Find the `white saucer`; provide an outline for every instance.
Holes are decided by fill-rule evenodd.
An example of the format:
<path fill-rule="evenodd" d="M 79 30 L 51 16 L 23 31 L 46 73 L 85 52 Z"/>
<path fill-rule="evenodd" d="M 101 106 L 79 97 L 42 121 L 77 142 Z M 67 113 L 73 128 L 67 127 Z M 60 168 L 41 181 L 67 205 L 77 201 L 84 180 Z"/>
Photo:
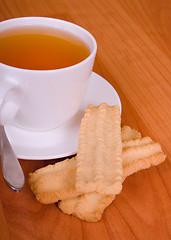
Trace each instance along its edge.
<path fill-rule="evenodd" d="M 117 93 L 111 85 L 103 78 L 97 74 L 93 72 L 91 77 L 90 82 L 86 96 L 84 101 L 80 110 L 77 114 L 70 122 L 63 126 L 50 131 L 42 132 L 33 132 L 24 130 L 11 125 L 5 126 L 7 135 L 18 158 L 22 159 L 39 160 L 52 159 L 64 157 L 72 155 L 76 153 L 78 148 L 78 137 L 80 125 L 81 120 L 84 114 L 84 110 L 86 109 L 88 104 L 92 104 L 96 106 L 105 101 L 109 106 L 115 105 L 119 105 L 121 109 L 121 104 L 120 99 Z"/>

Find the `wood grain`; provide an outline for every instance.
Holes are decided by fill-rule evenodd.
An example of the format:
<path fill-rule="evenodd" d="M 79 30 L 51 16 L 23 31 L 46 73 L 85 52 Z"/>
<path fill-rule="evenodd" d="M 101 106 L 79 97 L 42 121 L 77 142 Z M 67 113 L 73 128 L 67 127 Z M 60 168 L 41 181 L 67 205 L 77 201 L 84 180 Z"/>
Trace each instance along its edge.
<path fill-rule="evenodd" d="M 1 201 L 0 202 L 0 228 L 1 238 L 4 239 L 9 240 L 9 232 L 8 228 L 7 223 L 4 216 L 3 207 Z"/>
<path fill-rule="evenodd" d="M 171 139 L 170 127 L 171 123 L 171 89 L 170 85 L 171 77 L 171 0 L 165 0 L 75 0 L 36 0 L 0 0 L 0 21 L 15 17 L 28 16 L 42 16 L 58 18 L 70 21 L 83 27 L 93 34 L 97 41 L 98 49 L 94 70 L 110 82 L 119 94 L 122 102 L 122 124 L 131 126 L 140 131 L 143 136 L 147 135 L 160 142 L 164 151 L 168 155 L 167 159 L 163 164 L 135 174 L 129 177 L 124 183 L 122 192 L 106 210 L 101 221 L 97 223 L 85 223 L 73 217 L 65 215 L 59 210 L 55 204 L 49 205 L 43 205 L 36 201 L 27 183 L 21 193 L 15 193 L 8 188 L 0 174 L 0 239 L 25 240 L 33 239 L 50 240 L 88 240 L 92 239 L 105 240 L 132 240 L 136 239 L 165 240 L 171 239 L 171 149 L 170 145 Z M 20 160 L 27 179 L 28 173 L 48 164 L 56 162 L 55 160 L 45 161 L 32 161 Z"/>

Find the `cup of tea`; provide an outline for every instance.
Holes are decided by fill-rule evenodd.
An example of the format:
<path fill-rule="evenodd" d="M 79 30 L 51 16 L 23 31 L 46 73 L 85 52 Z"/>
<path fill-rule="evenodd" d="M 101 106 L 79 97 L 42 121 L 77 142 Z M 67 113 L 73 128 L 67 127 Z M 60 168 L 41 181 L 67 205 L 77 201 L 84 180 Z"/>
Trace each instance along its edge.
<path fill-rule="evenodd" d="M 78 111 L 84 99 L 93 67 L 97 49 L 97 45 L 93 36 L 86 30 L 81 27 L 69 22 L 57 19 L 42 17 L 25 17 L 7 20 L 0 23 L 0 125 L 12 124 L 18 127 L 33 131 L 45 131 L 59 127 L 69 121 Z"/>

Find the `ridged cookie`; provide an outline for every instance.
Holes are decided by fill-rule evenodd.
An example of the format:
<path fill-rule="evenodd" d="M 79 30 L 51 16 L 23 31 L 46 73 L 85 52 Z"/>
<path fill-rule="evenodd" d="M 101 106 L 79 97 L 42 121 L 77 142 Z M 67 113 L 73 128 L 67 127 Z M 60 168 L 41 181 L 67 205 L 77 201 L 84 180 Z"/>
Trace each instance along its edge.
<path fill-rule="evenodd" d="M 79 135 L 79 141 L 78 152 L 76 158 L 77 167 L 76 168 L 76 189 L 81 193 L 86 193 L 95 191 L 102 194 L 117 194 L 121 191 L 122 187 L 122 153 L 121 130 L 121 122 L 120 109 L 118 105 L 113 106 L 109 106 L 103 103 L 98 106 L 89 105 L 82 120 Z"/>

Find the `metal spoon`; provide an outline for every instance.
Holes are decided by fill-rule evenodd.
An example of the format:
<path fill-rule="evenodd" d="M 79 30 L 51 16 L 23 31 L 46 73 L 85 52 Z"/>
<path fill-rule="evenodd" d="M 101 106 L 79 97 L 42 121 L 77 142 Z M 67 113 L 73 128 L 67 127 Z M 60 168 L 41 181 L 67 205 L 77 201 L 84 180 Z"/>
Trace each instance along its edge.
<path fill-rule="evenodd" d="M 1 163 L 2 173 L 5 180 L 7 184 L 12 190 L 16 191 L 20 191 L 24 185 L 25 181 L 25 179 L 23 171 L 19 162 L 9 142 L 5 132 L 4 126 L 0 126 L 0 138 L 1 156 Z"/>

